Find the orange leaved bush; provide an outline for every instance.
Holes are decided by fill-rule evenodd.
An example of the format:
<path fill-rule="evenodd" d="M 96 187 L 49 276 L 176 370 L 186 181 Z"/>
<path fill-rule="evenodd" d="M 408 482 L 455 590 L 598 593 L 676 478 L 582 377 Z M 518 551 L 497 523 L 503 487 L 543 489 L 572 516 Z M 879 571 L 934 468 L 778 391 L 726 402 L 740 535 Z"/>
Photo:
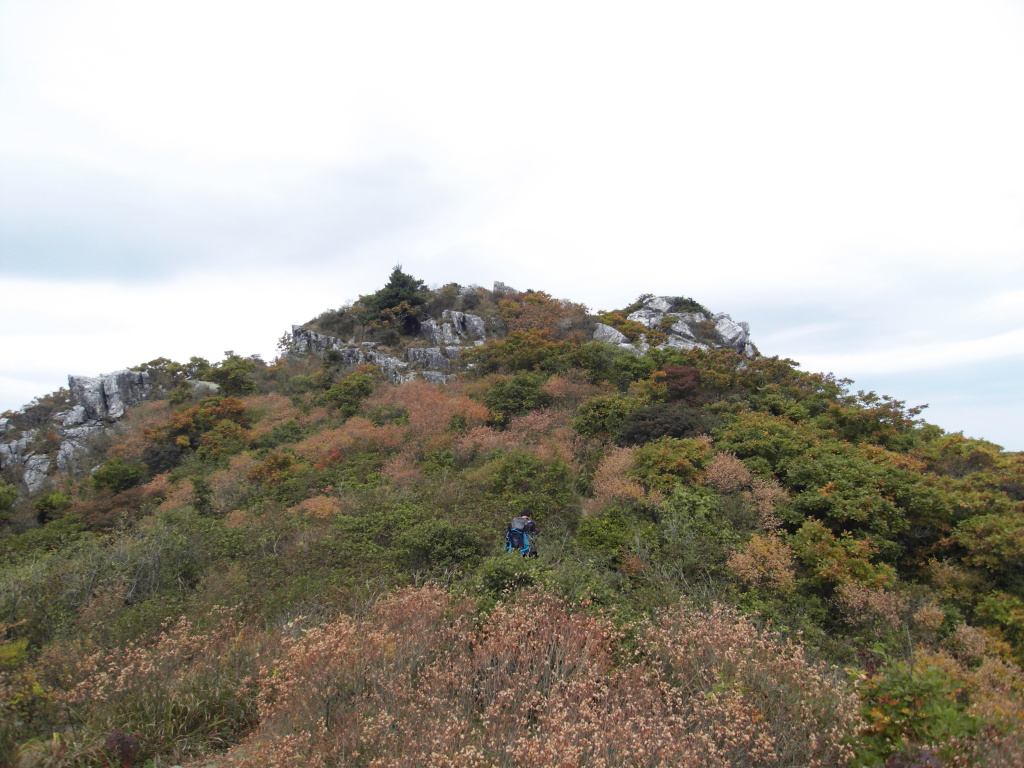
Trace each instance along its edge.
<path fill-rule="evenodd" d="M 279 658 L 266 660 L 257 680 L 260 724 L 249 738 L 226 755 L 222 764 L 244 767 L 310 765 L 422 766 L 546 768 L 550 766 L 827 766 L 844 765 L 851 756 L 846 740 L 860 727 L 856 699 L 831 672 L 807 660 L 800 645 L 762 632 L 730 610 L 718 606 L 707 613 L 678 607 L 637 628 L 638 653 L 628 650 L 622 633 L 606 616 L 572 608 L 562 600 L 542 590 L 531 590 L 498 605 L 481 625 L 474 622 L 474 604 L 455 601 L 439 587 L 425 587 L 392 593 L 361 618 L 343 617 L 289 637 Z"/>

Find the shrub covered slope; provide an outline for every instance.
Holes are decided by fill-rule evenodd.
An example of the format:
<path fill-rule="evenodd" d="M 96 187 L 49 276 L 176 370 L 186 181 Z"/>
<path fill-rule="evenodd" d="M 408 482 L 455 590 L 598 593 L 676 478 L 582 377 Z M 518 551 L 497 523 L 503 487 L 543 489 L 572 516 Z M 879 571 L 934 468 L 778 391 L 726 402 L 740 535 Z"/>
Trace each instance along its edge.
<path fill-rule="evenodd" d="M 56 487 L 28 499 L 0 480 L 0 766 L 214 765 L 437 766 L 1018 766 L 1024 750 L 1024 456 L 929 425 L 914 408 L 776 358 L 745 359 L 730 350 L 653 349 L 641 356 L 589 340 L 595 319 L 581 306 L 539 293 L 432 291 L 396 268 L 388 287 L 310 324 L 322 332 L 390 345 L 411 342 L 421 321 L 448 309 L 477 312 L 503 333 L 458 359 L 463 371 L 445 386 L 418 381 L 392 386 L 373 368 L 344 369 L 336 359 L 285 355 L 270 363 L 230 354 L 221 363 L 153 361 L 145 366 L 169 394 L 138 407 L 95 452 L 92 475 L 61 477 Z M 529 561 L 503 552 L 505 523 L 526 507 L 535 514 L 541 558 Z M 192 389 L 188 380 L 211 379 L 222 385 L 216 397 Z"/>

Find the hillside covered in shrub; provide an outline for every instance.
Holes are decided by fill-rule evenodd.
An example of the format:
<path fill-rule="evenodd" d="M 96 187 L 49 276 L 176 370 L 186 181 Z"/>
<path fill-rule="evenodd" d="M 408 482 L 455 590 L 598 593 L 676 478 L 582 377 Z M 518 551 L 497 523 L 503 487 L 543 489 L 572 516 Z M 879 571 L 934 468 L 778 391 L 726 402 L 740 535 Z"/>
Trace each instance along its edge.
<path fill-rule="evenodd" d="M 422 344 L 421 325 L 446 310 L 477 313 L 494 333 L 458 357 L 447 385 L 418 380 L 392 384 L 376 366 L 347 367 L 339 356 L 291 353 L 287 336 L 273 363 L 228 353 L 221 362 L 155 360 L 141 366 L 158 386 L 80 461 L 43 493 L 19 494 L 12 476 L 0 484 L 0 766 L 834 766 L 1020 766 L 1024 744 L 1024 456 L 932 426 L 898 399 L 850 390 L 851 381 L 799 370 L 791 360 L 742 355 L 731 349 L 658 347 L 658 331 L 626 319 L 639 305 L 591 316 L 583 306 L 538 292 L 432 289 L 396 268 L 387 287 L 306 324 L 321 333 L 386 349 Z M 525 508 L 535 516 L 539 559 L 504 552 L 506 524 Z M 598 321 L 651 344 L 644 354 L 592 339 Z M 678 297 L 680 311 L 709 313 L 694 300 Z"/>

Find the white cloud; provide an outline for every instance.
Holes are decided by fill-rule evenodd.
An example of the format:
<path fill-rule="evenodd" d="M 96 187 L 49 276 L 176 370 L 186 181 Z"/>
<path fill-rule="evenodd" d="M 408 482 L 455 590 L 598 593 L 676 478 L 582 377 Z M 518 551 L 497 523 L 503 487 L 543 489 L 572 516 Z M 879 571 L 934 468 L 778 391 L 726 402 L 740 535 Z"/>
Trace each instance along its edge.
<path fill-rule="evenodd" d="M 800 357 L 801 367 L 815 371 L 830 371 L 854 376 L 884 373 L 930 371 L 973 365 L 998 360 L 1015 358 L 1024 359 L 1024 328 L 981 338 L 957 341 L 937 342 L 910 347 L 906 346 L 890 347 L 857 354 L 807 354 Z"/>

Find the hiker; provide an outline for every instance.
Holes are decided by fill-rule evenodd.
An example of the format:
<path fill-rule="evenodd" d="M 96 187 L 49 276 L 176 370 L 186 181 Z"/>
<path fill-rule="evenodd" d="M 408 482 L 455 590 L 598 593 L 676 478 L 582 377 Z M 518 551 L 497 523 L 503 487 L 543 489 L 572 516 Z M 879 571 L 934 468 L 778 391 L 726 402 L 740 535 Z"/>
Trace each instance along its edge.
<path fill-rule="evenodd" d="M 537 551 L 533 544 L 533 535 L 537 533 L 537 527 L 532 519 L 532 515 L 529 509 L 524 509 L 519 516 L 512 518 L 506 534 L 506 551 L 510 552 L 519 551 L 523 557 L 538 557 Z"/>

